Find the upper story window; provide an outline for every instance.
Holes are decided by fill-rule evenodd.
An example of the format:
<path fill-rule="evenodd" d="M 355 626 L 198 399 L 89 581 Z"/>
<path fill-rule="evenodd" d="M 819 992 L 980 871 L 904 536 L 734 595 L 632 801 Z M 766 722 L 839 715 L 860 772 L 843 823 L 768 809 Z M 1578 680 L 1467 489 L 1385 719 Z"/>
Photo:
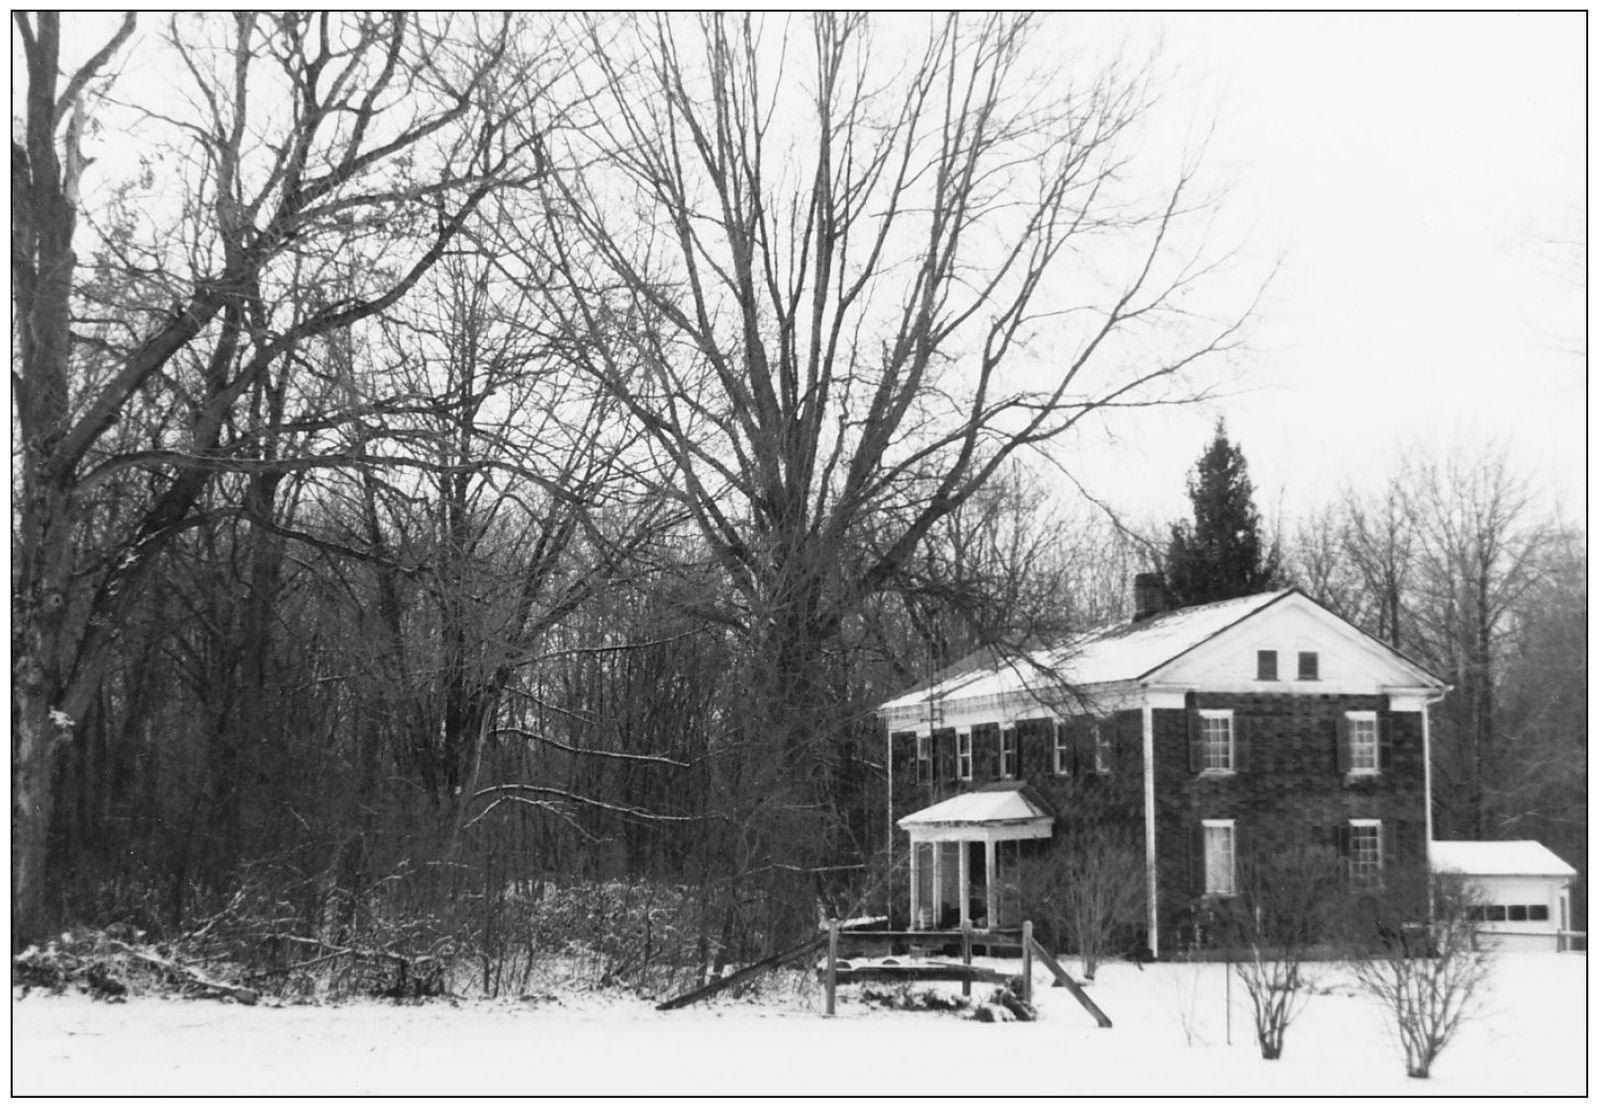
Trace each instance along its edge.
<path fill-rule="evenodd" d="M 1258 650 L 1257 655 L 1257 680 L 1278 680 L 1278 652 L 1274 650 Z"/>
<path fill-rule="evenodd" d="M 1016 778 L 1018 774 L 1018 736 L 1015 729 L 1004 729 L 1000 731 L 999 760 L 1001 778 L 1006 779 Z"/>
<path fill-rule="evenodd" d="M 1350 775 L 1373 775 L 1379 773 L 1381 766 L 1379 718 L 1374 712 L 1348 711 L 1341 722 L 1338 741 L 1343 770 Z"/>
<path fill-rule="evenodd" d="M 1110 773 L 1112 769 L 1113 734 L 1110 727 L 1093 723 L 1093 770 L 1098 773 Z"/>
<path fill-rule="evenodd" d="M 1233 755 L 1233 712 L 1228 710 L 1205 710 L 1200 712 L 1200 770 L 1206 772 L 1230 772 L 1234 770 Z"/>
<path fill-rule="evenodd" d="M 959 731 L 956 735 L 956 774 L 958 780 L 969 781 L 973 778 L 972 751 L 973 752 L 971 731 Z"/>
<path fill-rule="evenodd" d="M 1298 680 L 1319 680 L 1319 660 L 1317 652 L 1307 651 L 1299 651 L 1298 656 Z"/>
<path fill-rule="evenodd" d="M 930 734 L 919 734 L 916 739 L 916 775 L 918 783 L 926 783 L 931 781 L 933 777 L 932 764 L 932 739 Z"/>
<path fill-rule="evenodd" d="M 1069 775 L 1069 725 L 1065 722 L 1058 722 L 1054 727 L 1053 750 L 1053 770 L 1055 775 L 1064 776 Z"/>

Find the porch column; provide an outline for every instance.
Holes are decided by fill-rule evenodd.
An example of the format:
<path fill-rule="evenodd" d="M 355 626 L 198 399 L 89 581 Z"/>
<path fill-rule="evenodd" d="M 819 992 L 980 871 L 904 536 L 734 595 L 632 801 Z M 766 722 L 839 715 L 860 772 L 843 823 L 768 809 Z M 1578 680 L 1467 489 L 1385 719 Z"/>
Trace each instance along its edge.
<path fill-rule="evenodd" d="M 998 922 L 996 879 L 997 858 L 996 857 L 996 842 L 991 838 L 985 838 L 986 896 L 986 915 L 987 927 L 992 930 L 997 928 Z"/>
<path fill-rule="evenodd" d="M 958 842 L 959 921 L 964 927 L 969 923 L 969 862 L 970 842 L 963 840 Z"/>
<path fill-rule="evenodd" d="M 920 903 L 920 881 L 919 844 L 914 835 L 909 844 L 910 862 L 909 881 L 909 923 L 912 929 L 917 928 L 918 914 Z"/>
<path fill-rule="evenodd" d="M 939 919 L 942 912 L 943 882 L 943 842 L 937 840 L 930 843 L 932 854 L 931 888 L 932 894 L 930 905 L 931 910 L 928 929 L 939 929 Z"/>

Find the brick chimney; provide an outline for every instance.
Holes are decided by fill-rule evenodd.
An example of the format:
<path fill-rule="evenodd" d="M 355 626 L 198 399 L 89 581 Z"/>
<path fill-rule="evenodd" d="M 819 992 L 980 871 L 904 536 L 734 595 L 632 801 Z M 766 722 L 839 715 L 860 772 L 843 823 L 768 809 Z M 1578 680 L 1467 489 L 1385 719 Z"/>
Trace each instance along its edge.
<path fill-rule="evenodd" d="M 1134 577 L 1134 610 L 1133 621 L 1137 622 L 1150 618 L 1167 610 L 1168 606 L 1163 574 L 1157 573 L 1137 573 Z"/>

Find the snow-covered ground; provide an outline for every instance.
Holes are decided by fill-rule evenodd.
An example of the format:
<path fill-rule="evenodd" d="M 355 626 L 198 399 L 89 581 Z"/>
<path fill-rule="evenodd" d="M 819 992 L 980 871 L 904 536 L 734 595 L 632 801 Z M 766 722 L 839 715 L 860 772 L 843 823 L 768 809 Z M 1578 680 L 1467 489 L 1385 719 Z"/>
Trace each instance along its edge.
<path fill-rule="evenodd" d="M 1510 954 L 1500 957 L 1480 1018 L 1463 1028 L 1426 1080 L 1408 1080 L 1379 1012 L 1365 998 L 1347 996 L 1344 974 L 1317 970 L 1319 989 L 1290 1031 L 1283 1060 L 1260 1059 L 1240 983 L 1232 982 L 1230 1043 L 1226 1043 L 1224 965 L 1106 964 L 1089 992 L 1116 1023 L 1105 1031 L 1041 969 L 1036 974 L 1037 1022 L 979 1023 L 950 1013 L 893 1011 L 859 1002 L 856 987 L 842 990 L 835 1019 L 823 1018 L 821 991 L 783 991 L 767 1003 L 721 1000 L 658 1014 L 649 1003 L 577 993 L 549 1001 L 246 1007 L 205 1000 L 136 999 L 114 1006 L 77 995 L 12 997 L 12 1091 L 16 1095 L 393 1094 L 921 1094 L 1573 1095 L 1587 1092 L 1586 955 Z"/>

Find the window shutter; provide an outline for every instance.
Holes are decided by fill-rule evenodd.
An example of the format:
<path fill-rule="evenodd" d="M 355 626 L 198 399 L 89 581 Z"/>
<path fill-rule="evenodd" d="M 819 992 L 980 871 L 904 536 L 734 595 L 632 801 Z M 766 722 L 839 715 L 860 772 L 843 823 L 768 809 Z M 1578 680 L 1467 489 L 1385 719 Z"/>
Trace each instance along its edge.
<path fill-rule="evenodd" d="M 1204 828 L 1199 824 L 1187 825 L 1187 862 L 1189 877 L 1189 890 L 1192 895 L 1204 894 L 1205 882 Z"/>
<path fill-rule="evenodd" d="M 1202 769 L 1202 758 L 1200 716 L 1196 710 L 1189 710 L 1187 714 L 1187 725 L 1188 759 L 1189 769 L 1192 774 L 1200 773 Z"/>
<path fill-rule="evenodd" d="M 1376 716 L 1377 738 L 1377 757 L 1378 769 L 1383 775 L 1390 766 L 1390 752 L 1391 744 L 1387 712 L 1378 712 Z"/>
<path fill-rule="evenodd" d="M 973 778 L 978 781 L 988 781 L 998 778 L 1000 766 L 999 759 L 999 726 L 993 723 L 972 727 Z"/>
<path fill-rule="evenodd" d="M 1344 822 L 1334 827 L 1334 840 L 1337 853 L 1342 860 L 1346 860 L 1350 857 L 1351 847 L 1351 826 Z"/>
<path fill-rule="evenodd" d="M 1336 768 L 1339 773 L 1346 774 L 1351 768 L 1351 727 L 1346 715 L 1342 714 L 1336 719 L 1335 732 L 1335 742 Z"/>
<path fill-rule="evenodd" d="M 1380 826 L 1380 845 L 1383 868 L 1395 865 L 1397 861 L 1398 826 L 1395 822 L 1383 820 Z"/>
<path fill-rule="evenodd" d="M 1043 763 L 1046 771 L 1050 770 L 1050 752 L 1047 748 L 1042 753 L 1041 724 L 1040 720 L 1027 720 L 1016 723 L 1013 731 L 1018 753 L 1019 777 L 1026 778 Z"/>
<path fill-rule="evenodd" d="M 1240 773 L 1250 772 L 1252 768 L 1251 747 L 1250 720 L 1235 714 L 1231 719 L 1233 751 L 1232 767 L 1235 772 Z"/>
<path fill-rule="evenodd" d="M 955 778 L 955 752 L 956 732 L 953 727 L 933 731 L 931 746 L 933 762 L 933 777 L 936 782 L 948 783 Z"/>
<path fill-rule="evenodd" d="M 892 758 L 888 769 L 896 780 L 917 779 L 917 771 L 915 765 L 917 740 L 915 731 L 892 732 L 890 739 Z"/>

